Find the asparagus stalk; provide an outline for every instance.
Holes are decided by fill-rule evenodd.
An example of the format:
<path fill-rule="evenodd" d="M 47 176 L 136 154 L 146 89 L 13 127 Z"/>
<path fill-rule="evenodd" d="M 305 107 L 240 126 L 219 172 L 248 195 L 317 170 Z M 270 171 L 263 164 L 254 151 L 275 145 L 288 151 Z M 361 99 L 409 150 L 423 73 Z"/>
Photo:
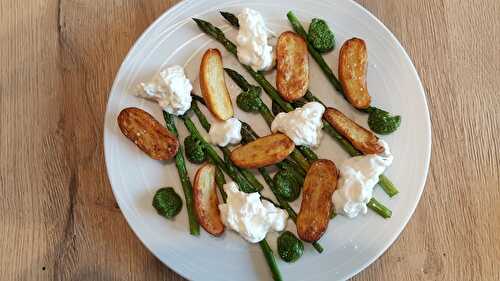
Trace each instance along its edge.
<path fill-rule="evenodd" d="M 216 153 L 213 149 L 204 139 L 199 133 L 191 119 L 186 115 L 184 115 L 183 120 L 186 127 L 190 133 L 200 141 L 205 148 L 211 159 L 215 162 L 218 167 L 220 167 L 237 182 L 241 189 L 240 183 L 244 182 L 250 186 L 250 188 L 256 190 L 256 187 L 251 186 L 244 178 L 236 177 L 241 175 L 234 176 L 236 175 L 228 173 L 227 165 L 223 161 Z M 259 242 L 259 243 L 269 267 L 272 273 L 273 279 L 277 281 L 281 281 L 282 277 L 273 254 L 272 250 L 265 239 Z M 216 184 L 223 184 L 222 180 L 216 178 Z"/>
<path fill-rule="evenodd" d="M 368 207 L 384 218 L 390 218 L 392 214 L 392 211 L 372 197 L 370 201 L 367 204 Z"/>
<path fill-rule="evenodd" d="M 188 213 L 188 217 L 190 234 L 197 236 L 200 234 L 200 227 L 196 218 L 194 211 L 194 201 L 192 192 L 193 188 L 186 169 L 185 160 L 183 154 L 183 147 L 181 143 L 177 153 L 175 156 L 175 162 L 178 173 L 180 178 L 181 184 L 183 191 L 186 204 L 186 208 Z M 178 133 L 175 124 L 174 119 L 172 115 L 164 111 L 164 120 L 165 118 L 167 128 L 178 137 Z"/>
<path fill-rule="evenodd" d="M 280 96 L 278 92 L 261 73 L 254 71 L 251 67 L 241 64 L 259 84 L 274 102 L 286 112 L 291 112 L 294 108 L 291 104 L 284 101 Z M 211 36 L 221 43 L 229 52 L 236 56 L 237 56 L 237 52 L 236 45 L 226 38 L 222 31 L 208 22 L 200 19 L 193 19 L 202 31 Z M 349 142 L 332 127 L 328 122 L 324 121 L 323 124 L 323 130 L 339 143 L 342 148 L 352 156 L 357 156 L 362 154 L 354 148 Z M 389 179 L 382 174 L 379 179 L 379 184 L 386 193 L 391 197 L 395 196 L 399 192 Z M 314 97 L 314 100 L 323 104 L 320 100 L 315 97 L 309 92 L 308 97 L 310 98 Z M 250 85 L 247 81 L 246 86 Z"/>
<path fill-rule="evenodd" d="M 327 77 L 327 78 L 335 89 L 343 95 L 344 93 L 341 85 L 339 81 L 335 75 L 332 70 L 325 61 L 320 53 L 313 46 L 308 39 L 307 33 L 294 13 L 290 11 L 286 14 L 295 32 L 301 36 L 305 40 L 308 47 L 309 52 L 315 61 L 317 62 L 321 69 Z"/>
<path fill-rule="evenodd" d="M 195 99 L 192 103 L 191 107 L 193 111 L 197 115 L 201 125 L 208 132 L 209 132 L 211 125 L 201 112 L 196 102 L 199 99 Z M 263 185 L 256 179 L 253 173 L 249 170 L 236 168 L 247 180 L 251 185 L 255 186 L 258 190 L 262 190 L 263 189 Z M 231 151 L 226 147 L 219 147 L 223 154 L 226 161 L 224 162 L 233 164 L 232 163 L 230 159 L 230 155 Z M 203 116 L 203 119 L 198 117 Z"/>
<path fill-rule="evenodd" d="M 210 159 L 209 158 L 208 162 L 215 166 L 216 171 L 215 172 L 215 182 L 218 188 L 222 198 L 224 202 L 226 202 L 227 196 L 226 192 L 224 190 L 223 185 L 226 183 L 225 178 L 220 168 Z"/>
<path fill-rule="evenodd" d="M 234 14 L 227 12 L 220 11 L 220 13 L 229 23 L 237 28 L 239 28 L 239 21 L 237 17 Z"/>
<path fill-rule="evenodd" d="M 266 240 L 265 239 L 261 241 L 260 240 L 259 244 L 264 254 L 264 255 L 272 274 L 273 280 L 278 281 L 282 281 L 283 279 L 281 275 L 280 271 L 278 267 L 272 250 Z"/>
<path fill-rule="evenodd" d="M 272 274 L 274 280 L 282 280 L 281 274 L 278 267 L 271 248 L 265 239 L 259 242 L 259 243 Z M 223 186 L 226 182 L 224 176 L 218 167 L 216 167 L 215 181 L 218 188 L 221 193 L 223 201 L 225 204 L 227 199 L 227 195 L 223 189 Z"/>

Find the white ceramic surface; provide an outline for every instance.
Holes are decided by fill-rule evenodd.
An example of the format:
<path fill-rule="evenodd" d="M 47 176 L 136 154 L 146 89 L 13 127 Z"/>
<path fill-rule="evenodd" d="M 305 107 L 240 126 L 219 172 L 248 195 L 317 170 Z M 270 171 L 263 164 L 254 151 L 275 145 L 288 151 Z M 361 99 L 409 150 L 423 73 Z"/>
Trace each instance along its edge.
<path fill-rule="evenodd" d="M 132 96 L 135 85 L 156 73 L 161 67 L 176 64 L 185 65 L 187 74 L 195 85 L 195 90 L 199 95 L 197 75 L 201 55 L 209 47 L 219 48 L 223 53 L 225 66 L 237 69 L 253 82 L 236 61 L 223 47 L 203 34 L 190 18 L 196 17 L 208 20 L 221 27 L 233 41 L 236 33 L 218 14 L 219 10 L 236 12 L 244 6 L 261 11 L 270 28 L 278 34 L 282 31 L 291 29 L 286 17 L 288 11 L 293 9 L 306 27 L 312 17 L 321 17 L 327 21 L 336 34 L 337 49 L 326 56 L 326 60 L 336 71 L 339 46 L 347 39 L 354 36 L 362 38 L 367 42 L 369 59 L 368 85 L 374 105 L 402 115 L 402 125 L 397 132 L 384 138 L 390 145 L 395 157 L 394 165 L 385 173 L 399 188 L 400 194 L 391 199 L 378 187 L 374 196 L 393 210 L 393 217 L 386 221 L 372 212 L 353 220 L 342 217 L 335 217 L 320 242 L 326 250 L 319 255 L 308 244 L 302 259 L 290 265 L 277 259 L 285 280 L 341 280 L 349 278 L 370 264 L 392 244 L 402 230 L 414 211 L 424 187 L 430 158 L 431 142 L 430 120 L 424 92 L 418 76 L 410 59 L 397 40 L 383 24 L 358 4 L 344 0 L 333 1 L 279 0 L 236 1 L 222 0 L 211 1 L 187 0 L 173 7 L 153 23 L 136 42 L 121 66 L 111 91 L 105 118 L 104 145 L 108 175 L 117 201 L 130 226 L 147 248 L 165 264 L 186 278 L 193 280 L 268 280 L 271 276 L 258 245 L 251 245 L 228 230 L 220 239 L 212 237 L 203 231 L 198 238 L 188 234 L 187 214 L 185 209 L 171 222 L 157 215 L 150 203 L 155 190 L 163 186 L 172 186 L 182 195 L 182 191 L 174 163 L 151 160 L 122 135 L 116 123 L 116 118 L 120 110 L 128 106 L 136 106 L 144 109 L 163 122 L 161 111 L 155 104 Z M 311 57 L 311 91 L 329 105 L 333 105 L 360 123 L 366 125 L 366 116 L 355 111 L 332 87 Z M 326 134 L 318 151 L 321 157 L 332 159 L 338 164 L 349 156 Z M 252 125 L 261 134 L 268 134 L 268 129 L 260 116 L 248 114 L 236 109 L 237 116 Z M 234 100 L 239 88 L 227 77 L 227 81 Z M 274 250 L 277 236 L 271 233 L 267 238 Z M 183 123 L 177 122 L 182 139 L 187 135 Z M 191 178 L 197 166 L 187 163 Z M 298 211 L 300 199 L 293 204 Z M 294 231 L 294 224 L 289 222 L 289 229 Z M 274 85 L 274 75 L 269 77 Z M 265 102 L 270 100 L 264 95 Z"/>

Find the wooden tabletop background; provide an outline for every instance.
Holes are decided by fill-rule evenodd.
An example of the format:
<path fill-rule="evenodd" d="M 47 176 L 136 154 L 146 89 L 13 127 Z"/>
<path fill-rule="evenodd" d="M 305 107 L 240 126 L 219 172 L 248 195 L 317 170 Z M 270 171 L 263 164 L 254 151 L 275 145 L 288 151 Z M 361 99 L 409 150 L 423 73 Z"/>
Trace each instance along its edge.
<path fill-rule="evenodd" d="M 147 251 L 128 226 L 115 201 L 106 175 L 103 151 L 103 121 L 108 94 L 120 64 L 134 42 L 147 26 L 177 1 L 157 0 L 0 0 L 0 280 L 182 280 Z M 417 68 L 426 91 L 431 114 L 433 141 L 431 165 L 425 191 L 413 217 L 399 238 L 385 254 L 352 280 L 500 280 L 500 55 L 500 0 L 473 1 L 441 0 L 428 1 L 400 0 L 358 1 L 383 21 L 405 47 Z"/>

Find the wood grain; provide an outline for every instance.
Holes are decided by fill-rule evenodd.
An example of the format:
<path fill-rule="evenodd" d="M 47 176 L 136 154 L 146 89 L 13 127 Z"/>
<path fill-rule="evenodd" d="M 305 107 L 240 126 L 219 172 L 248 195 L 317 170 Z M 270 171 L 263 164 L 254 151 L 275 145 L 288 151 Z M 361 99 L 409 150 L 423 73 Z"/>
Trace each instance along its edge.
<path fill-rule="evenodd" d="M 105 171 L 102 141 L 102 127 L 107 97 L 115 74 L 131 45 L 151 22 L 177 1 L 159 0 L 125 0 L 103 1 L 77 0 L 1 0 L 0 7 L 0 189 L 2 196 L 0 203 L 0 280 L 183 280 L 153 257 L 132 233 L 116 204 Z M 382 20 L 401 42 L 414 62 L 426 89 L 433 125 L 433 147 L 430 171 L 425 192 L 413 218 L 394 245 L 376 262 L 353 279 L 358 280 L 500 280 L 500 147 L 498 139 L 500 128 L 500 16 L 500 0 L 471 1 L 419 1 L 401 0 L 359 1 Z"/>

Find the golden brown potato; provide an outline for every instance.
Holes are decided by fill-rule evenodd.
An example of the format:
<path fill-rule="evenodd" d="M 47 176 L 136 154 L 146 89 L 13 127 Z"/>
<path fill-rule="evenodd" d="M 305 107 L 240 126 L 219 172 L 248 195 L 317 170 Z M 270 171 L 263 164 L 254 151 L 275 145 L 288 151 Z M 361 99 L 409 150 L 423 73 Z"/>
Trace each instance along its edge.
<path fill-rule="evenodd" d="M 276 47 L 277 72 L 276 81 L 277 88 L 281 96 L 288 101 L 292 101 L 300 98 L 304 96 L 309 86 L 309 76 L 308 53 L 306 42 L 302 37 L 291 31 L 286 31 L 281 34 L 278 40 Z"/>
<path fill-rule="evenodd" d="M 327 108 L 323 116 L 327 121 L 331 125 L 343 136 L 349 140 L 354 147 L 360 151 L 365 154 L 378 154 L 384 152 L 384 147 L 378 143 L 378 138 L 375 134 L 368 130 L 362 127 L 346 116 L 341 112 L 333 108 Z"/>
<path fill-rule="evenodd" d="M 365 43 L 362 39 L 356 38 L 352 38 L 344 43 L 340 51 L 339 58 L 339 65 L 338 70 L 340 82 L 344 91 L 344 94 L 347 99 L 355 108 L 362 109 L 368 108 L 371 102 L 371 98 L 368 92 L 366 83 L 367 63 L 367 52 Z"/>
<path fill-rule="evenodd" d="M 224 231 L 224 225 L 221 219 L 220 212 L 218 208 L 219 203 L 216 191 L 215 182 L 215 177 L 216 167 L 211 164 L 206 164 L 200 167 L 196 173 L 193 186 L 193 192 L 195 212 L 199 223 L 207 232 L 215 236 L 221 235 Z"/>
<path fill-rule="evenodd" d="M 133 107 L 122 109 L 117 120 L 120 129 L 124 135 L 138 146 L 138 147 L 152 158 L 158 160 L 167 160 L 176 155 L 179 145 L 177 138 L 148 113 L 141 109 Z"/>
<path fill-rule="evenodd" d="M 338 173 L 335 164 L 329 160 L 320 159 L 314 162 L 308 171 L 304 181 L 303 196 L 299 213 L 297 219 L 297 232 L 300 238 L 305 241 L 312 242 L 319 240 L 326 230 L 329 224 L 332 207 L 332 195 L 336 188 L 337 182 L 337 177 Z"/>
<path fill-rule="evenodd" d="M 291 139 L 285 135 L 280 133 L 277 133 L 256 139 L 256 140 L 241 146 L 232 151 L 230 158 L 236 166 L 243 168 L 258 168 L 268 166 L 282 161 L 295 149 L 295 145 Z"/>
<path fill-rule="evenodd" d="M 234 113 L 229 93 L 226 86 L 223 67 L 222 59 L 220 51 L 217 49 L 208 49 L 204 54 L 201 62 L 199 75 L 200 77 L 200 85 L 201 91 L 209 109 L 215 117 L 221 120 L 226 120 L 232 117 Z"/>

